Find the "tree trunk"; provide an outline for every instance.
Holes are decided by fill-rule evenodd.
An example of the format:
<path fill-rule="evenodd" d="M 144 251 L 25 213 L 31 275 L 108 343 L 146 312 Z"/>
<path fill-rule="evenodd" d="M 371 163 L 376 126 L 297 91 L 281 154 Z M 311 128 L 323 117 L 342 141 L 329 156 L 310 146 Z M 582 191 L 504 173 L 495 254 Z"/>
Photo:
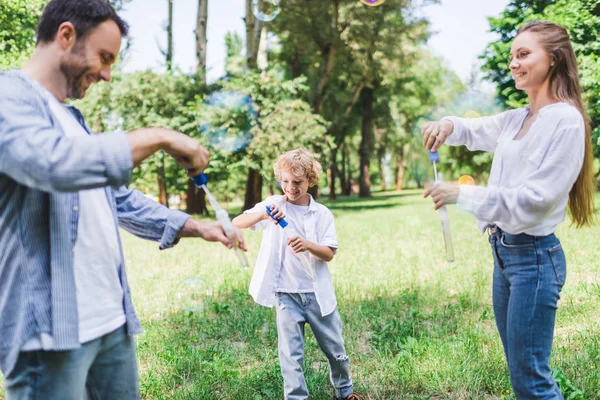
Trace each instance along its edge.
<path fill-rule="evenodd" d="M 246 14 L 245 18 L 246 36 L 246 43 L 247 65 L 249 69 L 253 69 L 257 67 L 257 58 L 259 47 L 261 31 L 260 21 L 254 15 L 252 11 L 252 0 L 246 0 Z"/>
<path fill-rule="evenodd" d="M 336 200 L 336 178 L 338 174 L 337 161 L 337 148 L 333 148 L 331 151 L 331 159 L 329 171 L 330 171 L 329 178 L 329 200 Z"/>
<path fill-rule="evenodd" d="M 386 185 L 384 169 L 383 162 L 383 158 L 384 154 L 381 153 L 383 152 L 379 152 L 378 155 L 377 160 L 378 164 L 379 174 L 381 182 L 381 188 L 382 192 L 387 190 L 387 185 Z"/>
<path fill-rule="evenodd" d="M 169 208 L 168 199 L 168 193 L 166 184 L 165 173 L 164 157 L 165 157 L 164 153 L 161 150 L 157 156 L 157 179 L 159 196 L 159 200 L 160 204 L 164 205 Z"/>
<path fill-rule="evenodd" d="M 159 203 L 168 207 L 168 191 L 166 183 L 165 170 L 165 161 L 164 159 L 165 155 L 162 151 L 157 154 L 157 162 L 156 166 L 157 170 L 157 181 L 159 197 Z M 167 0 L 168 6 L 167 42 L 166 62 L 167 70 L 172 70 L 173 48 L 173 0 Z"/>
<path fill-rule="evenodd" d="M 359 151 L 360 159 L 359 195 L 362 198 L 371 196 L 370 187 L 369 165 L 370 165 L 371 146 L 373 131 L 373 104 L 374 98 L 373 93 L 373 89 L 368 87 L 363 89 L 362 97 L 363 113 L 363 117 L 361 133 L 361 142 Z"/>
<path fill-rule="evenodd" d="M 293 62 L 291 66 L 292 79 L 299 78 L 302 74 L 302 66 L 301 62 L 302 58 L 300 53 L 297 46 L 295 49 L 294 59 Z"/>
<path fill-rule="evenodd" d="M 317 86 L 313 105 L 313 109 L 316 114 L 321 114 L 326 94 L 327 85 L 331 76 L 334 67 L 336 62 L 337 49 L 339 38 L 338 24 L 339 14 L 339 0 L 333 0 L 332 27 L 333 36 L 327 45 L 321 48 L 321 53 L 323 57 L 323 63 L 322 72 Z"/>
<path fill-rule="evenodd" d="M 308 188 L 307 194 L 308 192 L 315 200 L 319 198 L 319 188 L 318 184 L 316 185 Z"/>
<path fill-rule="evenodd" d="M 256 69 L 261 33 L 261 26 L 260 21 L 254 15 L 252 11 L 252 0 L 246 0 L 246 14 L 245 18 L 247 66 L 250 69 Z M 249 209 L 262 200 L 262 191 L 263 179 L 260 171 L 253 168 L 249 168 L 243 210 Z"/>
<path fill-rule="evenodd" d="M 343 158 L 342 159 L 342 177 L 343 175 L 342 190 L 343 190 L 342 194 L 349 197 L 352 193 L 352 177 L 350 165 L 350 159 L 347 145 L 344 143 L 342 154 Z"/>
<path fill-rule="evenodd" d="M 208 0 L 198 0 L 198 7 L 197 22 L 195 31 L 196 43 L 196 74 L 202 75 L 200 79 L 202 79 L 203 83 L 206 83 L 206 69 L 207 47 L 207 29 L 208 7 Z"/>
<path fill-rule="evenodd" d="M 397 153 L 396 158 L 396 175 L 395 173 L 396 189 L 397 191 L 401 191 L 403 187 L 404 164 L 404 150 L 402 146 Z"/>
<path fill-rule="evenodd" d="M 247 183 L 246 188 L 244 205 L 242 211 L 248 210 L 258 203 L 262 200 L 262 192 L 263 178 L 259 171 L 255 169 L 251 168 L 249 170 Z"/>
<path fill-rule="evenodd" d="M 208 216 L 210 215 L 207 208 L 205 192 L 201 189 L 196 187 L 191 180 L 188 183 L 186 203 L 186 212 L 189 214 L 198 214 Z"/>
<path fill-rule="evenodd" d="M 167 47 L 166 60 L 167 70 L 170 71 L 172 70 L 173 50 L 173 0 L 167 0 L 168 4 L 168 14 L 167 37 Z"/>
<path fill-rule="evenodd" d="M 206 64 L 207 34 L 208 0 L 198 0 L 197 22 L 195 31 L 196 45 L 195 53 L 196 55 L 195 71 L 199 81 L 206 85 Z M 187 189 L 186 212 L 190 214 L 198 214 L 208 216 L 210 215 L 207 206 L 206 195 L 203 189 L 197 188 L 190 179 Z"/>

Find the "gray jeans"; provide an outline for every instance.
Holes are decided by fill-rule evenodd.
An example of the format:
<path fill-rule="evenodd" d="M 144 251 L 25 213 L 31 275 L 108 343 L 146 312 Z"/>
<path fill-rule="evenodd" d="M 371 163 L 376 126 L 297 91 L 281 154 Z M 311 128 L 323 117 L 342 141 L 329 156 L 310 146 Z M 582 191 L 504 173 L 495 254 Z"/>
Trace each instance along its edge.
<path fill-rule="evenodd" d="M 349 361 L 345 351 L 342 335 L 342 324 L 338 309 L 323 318 L 314 293 L 276 293 L 277 301 L 276 315 L 277 319 L 279 357 L 281 370 L 284 381 L 284 399 L 290 400 L 308 399 L 308 390 L 302 368 L 304 357 L 304 330 L 306 322 L 310 326 L 321 349 L 328 359 L 330 370 L 330 379 L 337 397 L 346 397 L 353 392 L 353 388 L 349 366 Z"/>
<path fill-rule="evenodd" d="M 20 353 L 16 366 L 6 378 L 5 383 L 7 400 L 26 400 L 33 399 L 56 400 L 136 400 L 140 398 L 134 339 L 126 334 L 124 326 L 111 333 L 82 345 L 79 349 L 67 351 L 29 351 Z"/>

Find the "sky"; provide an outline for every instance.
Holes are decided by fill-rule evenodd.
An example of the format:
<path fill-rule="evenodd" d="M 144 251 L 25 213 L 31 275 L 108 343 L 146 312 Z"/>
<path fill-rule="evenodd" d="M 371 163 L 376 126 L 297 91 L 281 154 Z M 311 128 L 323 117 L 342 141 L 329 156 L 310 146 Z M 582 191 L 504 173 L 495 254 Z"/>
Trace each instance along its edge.
<path fill-rule="evenodd" d="M 496 39 L 495 35 L 489 32 L 488 16 L 498 16 L 508 4 L 510 0 L 441 0 L 440 4 L 426 6 L 421 9 L 421 14 L 429 20 L 434 34 L 428 44 L 434 54 L 442 56 L 450 69 L 454 70 L 463 81 L 467 80 L 473 68 L 478 62 L 477 58 L 483 51 L 487 43 Z M 163 29 L 167 18 L 167 0 L 132 0 L 121 14 L 130 25 L 130 36 L 132 43 L 130 54 L 125 64 L 125 71 L 132 71 L 149 68 L 158 69 L 164 64 L 164 57 L 159 50 L 159 46 L 165 48 L 166 34 Z M 207 64 L 207 77 L 209 81 L 214 81 L 224 74 L 225 52 L 225 34 L 230 31 L 234 31 L 245 37 L 245 31 L 243 21 L 245 0 L 209 0 Z M 197 0 L 174 0 L 174 64 L 185 72 L 193 71 L 195 51 L 195 41 L 194 32 L 197 14 Z"/>

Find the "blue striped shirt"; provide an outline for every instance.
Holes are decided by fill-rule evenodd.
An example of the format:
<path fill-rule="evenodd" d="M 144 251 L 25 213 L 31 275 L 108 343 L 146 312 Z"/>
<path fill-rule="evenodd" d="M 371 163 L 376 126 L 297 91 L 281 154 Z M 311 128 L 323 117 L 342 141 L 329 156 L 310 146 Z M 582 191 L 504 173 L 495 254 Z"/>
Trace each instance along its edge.
<path fill-rule="evenodd" d="M 71 350 L 79 347 L 77 306 L 73 264 L 73 249 L 77 236 L 79 201 L 78 190 L 104 187 L 115 220 L 115 224 L 142 238 L 160 242 L 161 250 L 177 244 L 177 234 L 190 216 L 184 213 L 168 209 L 147 198 L 141 193 L 123 186 L 131 177 L 132 157 L 127 135 L 121 132 L 81 137 L 66 137 L 50 109 L 46 89 L 22 72 L 12 71 L 0 74 L 0 368 L 6 377 L 13 369 L 23 344 L 43 333 L 51 334 L 55 350 Z M 134 310 L 121 251 L 119 274 L 124 294 L 123 305 L 127 321 L 127 330 L 130 335 L 142 332 Z M 71 106 L 73 112 L 85 128 L 82 114 Z"/>

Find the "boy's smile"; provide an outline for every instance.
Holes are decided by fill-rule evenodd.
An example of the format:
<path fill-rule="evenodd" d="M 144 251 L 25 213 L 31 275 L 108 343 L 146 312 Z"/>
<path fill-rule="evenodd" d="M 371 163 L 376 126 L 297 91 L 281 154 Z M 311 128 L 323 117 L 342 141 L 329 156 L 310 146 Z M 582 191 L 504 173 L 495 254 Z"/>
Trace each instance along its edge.
<path fill-rule="evenodd" d="M 294 175 L 291 171 L 282 171 L 281 176 L 281 183 L 282 189 L 287 198 L 290 203 L 297 205 L 309 205 L 309 198 L 307 194 L 308 186 L 308 179 L 303 176 L 298 176 Z"/>

